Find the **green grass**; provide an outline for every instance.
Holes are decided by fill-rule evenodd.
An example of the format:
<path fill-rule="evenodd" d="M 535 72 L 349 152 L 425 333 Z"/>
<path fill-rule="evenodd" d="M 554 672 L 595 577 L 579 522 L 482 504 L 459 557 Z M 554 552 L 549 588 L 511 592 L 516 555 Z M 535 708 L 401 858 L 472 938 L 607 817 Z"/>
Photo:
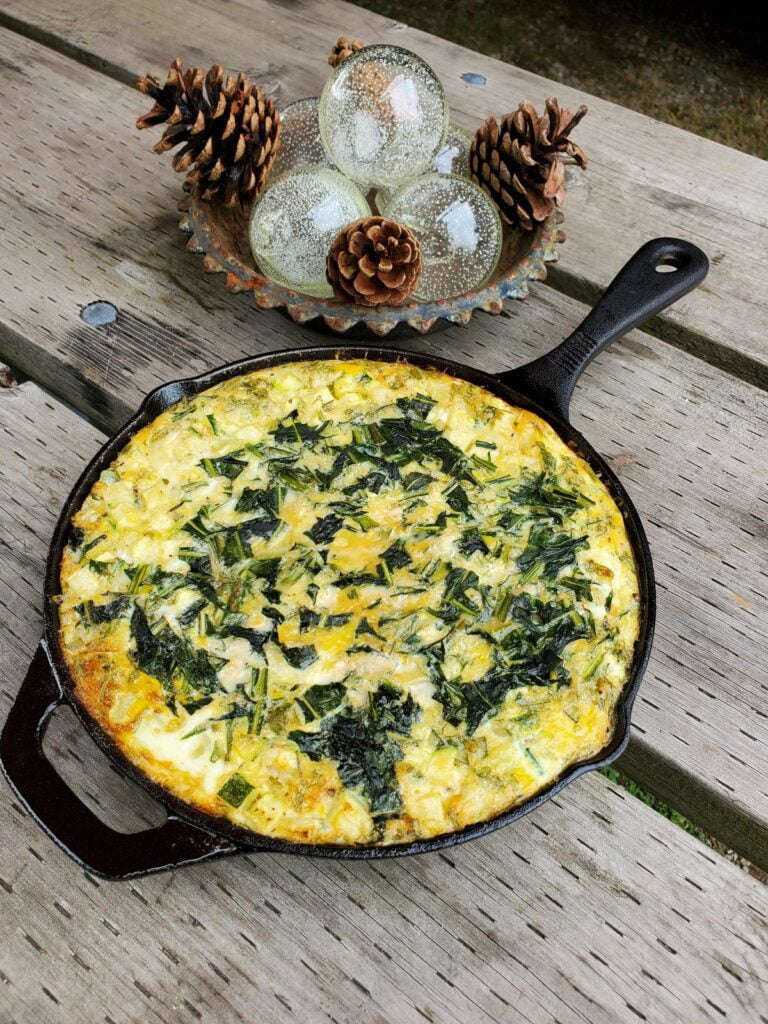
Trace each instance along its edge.
<path fill-rule="evenodd" d="M 663 801 L 658 799 L 627 777 L 617 771 L 612 767 L 608 766 L 600 770 L 602 774 L 612 782 L 620 786 L 647 805 L 702 842 L 721 853 L 725 855 L 728 849 L 716 841 L 689 819 L 672 808 Z"/>
<path fill-rule="evenodd" d="M 763 55 L 750 56 L 750 48 L 759 49 L 757 28 L 750 35 L 748 14 L 739 15 L 738 3 L 725 14 L 709 14 L 706 0 L 679 0 L 675 5 L 649 0 L 640 5 L 628 0 L 553 0 L 543 5 L 502 4 L 497 0 L 438 0 L 420 6 L 409 0 L 359 0 L 364 7 L 492 56 L 760 157 L 768 159 L 768 66 Z M 541 107 L 546 96 L 509 96 L 508 111 L 527 98 Z"/>

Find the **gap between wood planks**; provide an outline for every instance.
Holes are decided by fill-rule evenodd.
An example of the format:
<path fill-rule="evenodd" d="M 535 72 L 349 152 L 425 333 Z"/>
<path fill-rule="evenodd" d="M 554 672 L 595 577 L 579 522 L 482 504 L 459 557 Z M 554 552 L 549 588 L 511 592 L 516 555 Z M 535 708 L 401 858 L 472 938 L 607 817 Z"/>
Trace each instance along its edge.
<path fill-rule="evenodd" d="M 768 359 L 757 358 L 733 345 L 721 341 L 701 328 L 697 328 L 690 317 L 682 324 L 674 312 L 658 315 L 645 326 L 646 332 L 764 390 L 768 390 Z M 85 45 L 69 40 L 26 18 L 0 11 L 0 24 L 116 80 L 133 87 L 138 73 L 113 60 L 100 56 Z M 592 305 L 604 290 L 582 270 L 578 270 L 565 263 L 550 265 L 547 285 L 571 297 Z M 356 10 L 360 17 L 373 24 L 406 30 L 418 38 L 427 38 L 428 34 L 413 30 L 367 11 Z M 713 264 L 719 263 L 723 253 L 714 254 L 714 241 L 708 247 L 713 258 Z M 687 201 L 672 198 L 672 210 Z M 431 37 L 448 47 L 448 42 Z M 156 68 L 157 73 L 162 73 L 163 68 Z"/>

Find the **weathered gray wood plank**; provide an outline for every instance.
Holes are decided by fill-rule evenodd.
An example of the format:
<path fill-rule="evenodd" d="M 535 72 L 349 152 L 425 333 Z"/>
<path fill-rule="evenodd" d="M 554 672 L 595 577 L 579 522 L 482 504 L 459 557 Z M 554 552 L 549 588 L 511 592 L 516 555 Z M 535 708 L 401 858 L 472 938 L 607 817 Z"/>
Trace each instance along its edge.
<path fill-rule="evenodd" d="M 765 888 L 605 779 L 591 775 L 515 827 L 447 853 L 397 862 L 347 863 L 253 855 L 125 884 L 99 882 L 83 873 L 50 843 L 0 786 L 0 1019 L 6 1022 L 61 1021 L 151 1022 L 336 1020 L 340 1024 L 507 1022 L 659 1022 L 767 1021 L 768 904 Z M 8 708 L 40 632 L 39 595 L 46 546 L 62 496 L 99 440 L 98 432 L 30 383 L 0 393 L 0 428 L 5 456 L 0 463 L 0 532 L 4 545 L 0 569 L 0 656 L 4 669 L 0 705 Z M 132 797 L 70 720 L 59 731 L 52 755 L 81 792 L 90 793 L 118 827 L 130 828 L 148 819 L 146 805 Z"/>
<path fill-rule="evenodd" d="M 130 5 L 111 0 L 95 9 L 87 0 L 42 0 L 31 7 L 22 0 L 6 0 L 4 17 L 91 62 L 128 80 L 137 72 L 161 73 L 173 55 L 204 65 L 217 61 L 248 71 L 272 91 L 278 102 L 318 93 L 329 70 L 324 58 L 332 42 L 341 31 L 372 41 L 389 41 L 414 49 L 434 66 L 444 81 L 455 120 L 472 129 L 490 114 L 502 115 L 526 97 L 540 105 L 552 93 L 572 107 L 586 101 L 591 112 L 577 131 L 592 161 L 585 186 L 572 194 L 566 207 L 568 242 L 551 281 L 575 297 L 591 301 L 617 270 L 628 252 L 649 238 L 663 234 L 677 234 L 699 243 L 712 258 L 712 271 L 706 283 L 656 320 L 654 333 L 768 388 L 768 302 L 764 287 L 768 246 L 768 167 L 765 162 L 384 18 L 338 0 L 295 0 L 288 7 L 273 0 L 232 0 L 224 6 L 214 0 L 135 0 Z M 132 132 L 133 120 L 146 101 L 134 97 L 123 119 L 116 111 L 107 119 L 111 145 L 150 149 L 148 137 Z M 470 85 L 460 77 L 468 71 L 485 76 L 485 86 Z M 162 180 L 153 186 L 163 196 Z"/>
<path fill-rule="evenodd" d="M 661 608 L 655 657 L 638 706 L 630 762 L 633 775 L 762 867 L 768 867 L 768 727 L 764 657 L 768 627 L 765 557 L 765 487 L 758 467 L 768 431 L 768 404 L 763 393 L 638 332 L 598 359 L 576 395 L 575 416 L 597 447 L 612 459 L 646 518 L 659 570 Z M 258 312 L 247 297 L 227 295 L 221 277 L 202 274 L 199 259 L 186 253 L 169 202 L 175 175 L 149 153 L 113 133 L 114 120 L 129 119 L 135 95 L 122 86 L 24 38 L 0 31 L 0 44 L 18 68 L 33 67 L 39 118 L 17 133 L 5 151 L 6 176 L 1 179 L 0 353 L 112 430 L 152 386 L 252 353 L 304 343 L 312 336 L 277 314 Z M 489 370 L 501 370 L 540 353 L 574 327 L 585 308 L 550 289 L 539 288 L 529 302 L 513 304 L 503 318 L 478 316 L 469 329 L 457 328 L 413 342 L 413 347 L 454 356 Z M 83 305 L 97 298 L 111 300 L 119 310 L 115 324 L 91 329 L 79 317 Z M 0 83 L 0 103 L 6 89 L 11 104 L 29 82 L 28 72 L 10 72 Z M 170 186 L 167 195 L 157 187 L 156 174 Z"/>

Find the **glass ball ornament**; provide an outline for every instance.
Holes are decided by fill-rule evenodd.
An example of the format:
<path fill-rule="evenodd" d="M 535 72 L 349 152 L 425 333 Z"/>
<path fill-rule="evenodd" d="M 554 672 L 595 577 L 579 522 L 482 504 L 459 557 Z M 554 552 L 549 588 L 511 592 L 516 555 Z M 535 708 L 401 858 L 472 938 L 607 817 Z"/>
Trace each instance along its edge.
<path fill-rule="evenodd" d="M 279 175 L 297 167 L 316 166 L 333 168 L 333 164 L 324 147 L 320 136 L 319 123 L 319 96 L 295 100 L 281 111 L 280 144 L 270 172 L 270 181 L 274 181 Z"/>
<path fill-rule="evenodd" d="M 370 214 L 369 205 L 357 186 L 337 171 L 318 167 L 302 167 L 284 173 L 259 196 L 253 206 L 249 223 L 249 239 L 254 258 L 262 273 L 275 282 L 298 292 L 319 297 L 331 297 L 333 292 L 326 279 L 326 258 L 332 241 L 345 225 Z"/>
<path fill-rule="evenodd" d="M 465 129 L 450 123 L 442 145 L 432 162 L 430 169 L 435 172 L 450 173 L 463 177 L 469 177 L 470 166 L 469 158 L 472 136 Z"/>
<path fill-rule="evenodd" d="M 395 188 L 425 171 L 442 145 L 448 124 L 448 109 L 442 86 L 436 74 L 421 58 L 402 48 L 386 44 L 377 44 L 358 50 L 339 64 L 327 81 L 320 97 L 319 119 L 322 141 L 331 160 L 344 174 L 368 188 Z"/>
<path fill-rule="evenodd" d="M 502 248 L 502 224 L 496 207 L 482 190 L 469 179 L 450 174 L 430 173 L 407 184 L 392 195 L 382 212 L 384 216 L 411 228 L 419 239 L 422 256 L 422 272 L 413 298 L 424 301 L 433 301 L 469 292 L 482 286 L 497 265 Z"/>

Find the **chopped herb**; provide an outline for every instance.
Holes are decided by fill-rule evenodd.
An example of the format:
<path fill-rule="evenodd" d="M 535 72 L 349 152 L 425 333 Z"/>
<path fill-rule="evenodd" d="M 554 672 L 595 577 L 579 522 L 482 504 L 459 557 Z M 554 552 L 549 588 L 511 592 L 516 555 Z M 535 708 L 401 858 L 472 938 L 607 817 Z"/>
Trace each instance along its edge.
<path fill-rule="evenodd" d="M 128 590 L 128 594 L 136 594 L 144 582 L 151 567 L 145 564 L 139 566 L 126 568 L 126 573 L 131 581 Z"/>
<path fill-rule="evenodd" d="M 234 772 L 227 781 L 219 790 L 218 794 L 226 803 L 235 808 L 240 807 L 244 801 L 252 791 L 254 789 L 253 785 L 238 772 Z"/>
<path fill-rule="evenodd" d="M 475 465 L 484 470 L 493 471 L 497 468 L 493 461 L 489 452 L 484 459 L 476 454 L 472 455 L 471 460 Z"/>
<path fill-rule="evenodd" d="M 297 701 L 305 715 L 309 720 L 321 718 L 338 709 L 346 698 L 346 687 L 342 682 L 327 684 L 318 684 L 309 688 Z"/>
<path fill-rule="evenodd" d="M 351 617 L 351 613 L 327 614 L 323 620 L 323 626 L 327 628 L 335 628 L 345 625 Z"/>
<path fill-rule="evenodd" d="M 331 514 L 317 520 L 311 529 L 306 531 L 307 535 L 312 539 L 315 544 L 330 543 L 341 528 L 343 524 L 343 519 L 337 515 Z"/>
<path fill-rule="evenodd" d="M 369 800 L 372 814 L 383 817 L 398 813 L 402 805 L 395 768 L 402 755 L 400 737 L 407 737 L 422 712 L 410 695 L 404 698 L 400 692 L 388 684 L 382 684 L 369 697 L 369 703 L 362 709 L 345 708 L 323 719 L 317 732 L 293 731 L 287 737 L 298 745 L 299 749 L 313 760 L 329 759 L 336 762 L 340 778 L 346 787 L 360 787 Z"/>
<path fill-rule="evenodd" d="M 563 532 L 556 531 L 546 524 L 531 529 L 526 548 L 517 559 L 517 567 L 531 579 L 534 571 L 543 579 L 554 580 L 562 569 L 575 563 L 577 551 L 587 544 L 588 537 L 584 536 L 574 538 Z"/>
<path fill-rule="evenodd" d="M 206 606 L 207 602 L 203 597 L 194 601 L 182 612 L 177 617 L 178 624 L 182 626 L 189 626 L 195 619 L 201 610 Z"/>
<path fill-rule="evenodd" d="M 343 588 L 370 584 L 377 585 L 383 585 L 387 582 L 383 575 L 380 576 L 365 572 L 341 574 L 336 579 L 331 582 L 331 585 L 338 588 Z"/>
<path fill-rule="evenodd" d="M 430 524 L 420 524 L 417 528 L 418 534 L 436 534 L 442 532 L 445 528 L 447 524 L 447 514 L 443 511 L 438 514 L 434 523 Z"/>
<path fill-rule="evenodd" d="M 601 651 L 592 660 L 584 672 L 583 678 L 585 681 L 591 679 L 595 674 L 604 660 L 606 651 Z"/>
<path fill-rule="evenodd" d="M 184 404 L 179 403 L 179 407 L 171 415 L 171 420 L 175 422 L 185 417 L 195 411 L 196 407 L 194 403 Z"/>
<path fill-rule="evenodd" d="M 433 406 L 436 404 L 436 400 L 426 395 L 418 394 L 412 398 L 401 398 L 397 399 L 397 406 L 407 415 L 422 420 L 426 419 Z"/>
<path fill-rule="evenodd" d="M 485 542 L 476 528 L 472 528 L 464 531 L 458 545 L 461 553 L 467 557 L 478 551 L 486 555 L 489 550 Z"/>
<path fill-rule="evenodd" d="M 405 476 L 402 481 L 404 489 L 410 492 L 423 490 L 432 482 L 434 478 L 425 473 L 414 471 Z"/>
<path fill-rule="evenodd" d="M 154 596 L 161 597 L 165 597 L 182 587 L 187 586 L 188 582 L 187 576 L 181 573 L 164 571 L 158 567 L 154 567 L 151 571 L 147 579 L 152 584 Z"/>
<path fill-rule="evenodd" d="M 309 487 L 318 485 L 318 479 L 310 470 L 296 465 L 294 461 L 289 462 L 274 460 L 269 463 L 271 472 L 288 487 L 298 491 L 306 491 Z"/>
<path fill-rule="evenodd" d="M 505 622 L 509 616 L 510 611 L 515 597 L 515 593 L 512 589 L 508 589 L 501 594 L 494 609 L 494 617 L 501 622 Z"/>
<path fill-rule="evenodd" d="M 233 454 L 215 458 L 205 458 L 201 460 L 199 464 L 210 477 L 222 476 L 231 480 L 235 479 L 241 474 L 248 464 L 247 461 L 237 458 Z"/>
<path fill-rule="evenodd" d="M 261 511 L 268 516 L 276 516 L 280 510 L 285 489 L 280 486 L 261 489 L 244 488 L 238 500 L 234 510 L 238 513 L 244 513 L 256 511 Z"/>
<path fill-rule="evenodd" d="M 212 431 L 215 436 L 218 436 L 219 430 L 217 422 L 213 414 L 208 414 L 206 417 L 210 425 Z"/>
<path fill-rule="evenodd" d="M 113 621 L 123 616 L 130 606 L 130 602 L 127 596 L 122 595 L 107 603 L 98 606 L 91 601 L 87 601 L 77 607 L 76 610 L 81 620 L 89 625 L 97 625 Z"/>
<path fill-rule="evenodd" d="M 258 630 L 237 625 L 231 626 L 221 631 L 221 635 L 244 639 L 247 640 L 252 650 L 257 653 L 261 652 L 266 642 L 273 634 L 273 630 Z"/>
<path fill-rule="evenodd" d="M 284 444 L 298 441 L 299 443 L 314 442 L 320 439 L 330 422 L 326 421 L 317 427 L 312 427 L 298 420 L 298 413 L 295 409 L 275 429 L 270 432 L 277 444 Z"/>
<path fill-rule="evenodd" d="M 411 558 L 405 548 L 405 542 L 402 540 L 398 540 L 385 550 L 381 556 L 384 563 L 390 571 L 407 566 L 411 563 Z"/>
<path fill-rule="evenodd" d="M 151 628 L 143 611 L 136 605 L 133 610 L 130 626 L 134 644 L 132 659 L 139 669 L 161 682 L 166 690 L 168 704 L 173 709 L 180 688 L 185 699 L 221 689 L 217 676 L 217 667 L 222 663 L 220 659 L 213 660 L 204 650 L 194 648 L 186 638 L 176 636 L 165 624 L 155 631 Z"/>
<path fill-rule="evenodd" d="M 207 519 L 208 509 L 206 505 L 194 516 L 180 528 L 196 537 L 207 538 L 214 532 L 216 528 L 211 526 Z"/>
<path fill-rule="evenodd" d="M 463 487 L 455 482 L 445 493 L 446 503 L 455 511 L 465 513 L 469 511 L 470 506 L 468 497 Z"/>
<path fill-rule="evenodd" d="M 120 560 L 110 561 L 100 561 L 89 559 L 86 561 L 87 567 L 98 575 L 105 576 L 117 570 L 124 563 Z"/>
<path fill-rule="evenodd" d="M 320 615 L 308 608 L 301 608 L 299 613 L 300 627 L 300 632 L 305 632 L 317 625 L 320 621 Z"/>
<path fill-rule="evenodd" d="M 550 472 L 542 472 L 537 474 L 525 473 L 521 482 L 510 493 L 511 502 L 517 508 L 525 507 L 527 517 L 547 518 L 559 523 L 579 509 L 594 503 L 578 492 L 563 487 L 558 477 Z"/>
<path fill-rule="evenodd" d="M 373 518 L 366 513 L 360 515 L 351 517 L 364 531 L 375 528 L 379 525 Z"/>
<path fill-rule="evenodd" d="M 571 590 L 579 600 L 591 601 L 592 597 L 592 582 L 584 576 L 562 576 L 557 579 L 558 586 Z"/>
<path fill-rule="evenodd" d="M 263 724 L 267 698 L 268 672 L 267 667 L 252 668 L 250 685 L 246 690 L 246 696 L 251 703 L 250 719 L 249 728 L 252 733 L 259 734 Z"/>
<path fill-rule="evenodd" d="M 472 589 L 479 593 L 479 576 L 473 571 L 451 566 L 445 578 L 445 588 L 443 596 L 443 604 L 437 614 L 446 621 L 455 621 L 461 612 L 471 615 L 478 615 L 481 609 L 468 594 L 468 590 Z"/>
<path fill-rule="evenodd" d="M 291 647 L 278 643 L 278 645 L 286 661 L 295 668 L 303 670 L 316 661 L 318 657 L 316 649 L 314 645 L 310 645 Z"/>
<path fill-rule="evenodd" d="M 364 635 L 371 635 L 375 637 L 380 638 L 379 634 L 370 626 L 366 617 L 362 617 L 357 626 L 355 632 L 355 636 L 358 637 Z"/>
<path fill-rule="evenodd" d="M 220 530 L 211 536 L 217 553 L 224 565 L 230 566 L 251 557 L 250 542 L 253 538 L 268 539 L 273 535 L 281 524 L 282 520 L 275 518 L 256 518 L 247 520 L 235 527 L 231 527 Z"/>

